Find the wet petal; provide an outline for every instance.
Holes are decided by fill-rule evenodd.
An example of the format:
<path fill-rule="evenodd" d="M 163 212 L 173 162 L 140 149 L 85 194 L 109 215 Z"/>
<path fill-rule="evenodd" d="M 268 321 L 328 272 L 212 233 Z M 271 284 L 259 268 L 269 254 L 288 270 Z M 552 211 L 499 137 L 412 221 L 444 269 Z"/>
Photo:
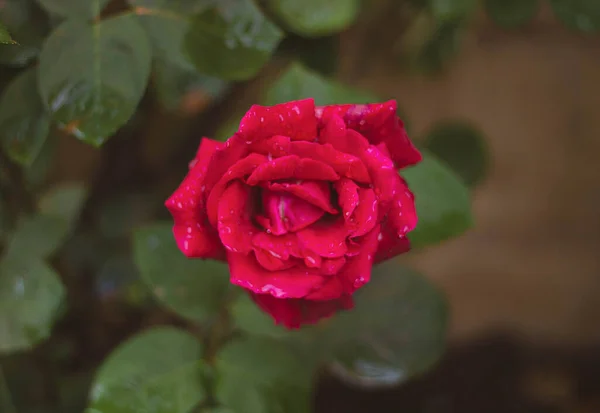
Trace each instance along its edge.
<path fill-rule="evenodd" d="M 297 232 L 300 248 L 305 248 L 313 251 L 323 257 L 331 258 L 343 256 L 347 251 L 346 239 L 350 231 L 345 226 L 345 221 L 341 217 L 332 222 L 318 222 L 309 227 Z"/>
<path fill-rule="evenodd" d="M 359 254 L 348 258 L 346 264 L 338 273 L 335 277 L 339 277 L 344 286 L 344 290 L 350 295 L 359 288 L 368 283 L 370 279 L 372 266 L 376 257 L 375 256 L 379 246 L 379 236 L 381 229 L 379 224 L 374 229 L 363 237 L 360 241 L 361 248 Z"/>
<path fill-rule="evenodd" d="M 206 172 L 206 177 L 204 183 L 206 190 L 206 194 L 209 194 L 217 183 L 233 164 L 246 157 L 249 153 L 249 146 L 242 139 L 239 134 L 236 133 L 214 152 L 209 162 Z"/>
<path fill-rule="evenodd" d="M 217 223 L 217 213 L 218 203 L 224 192 L 228 184 L 232 181 L 237 179 L 241 179 L 252 173 L 258 166 L 267 162 L 267 158 L 263 155 L 259 154 L 250 154 L 250 155 L 233 164 L 230 168 L 223 173 L 220 180 L 216 183 L 210 192 L 207 201 L 207 214 L 212 225 L 216 227 Z"/>
<path fill-rule="evenodd" d="M 287 232 L 294 232 L 310 225 L 320 219 L 326 213 L 322 209 L 289 193 L 263 190 L 263 205 L 267 214 L 268 220 L 268 224 L 267 228 L 275 235 L 281 235 Z"/>
<path fill-rule="evenodd" d="M 319 288 L 323 283 L 323 277 L 318 274 L 318 270 L 301 267 L 295 267 L 280 271 L 269 271 L 258 264 L 254 254 L 247 254 L 228 252 L 227 255 L 230 271 L 230 282 L 258 294 L 270 294 L 278 298 L 301 298 L 307 295 L 309 292 Z"/>
<path fill-rule="evenodd" d="M 332 316 L 337 312 L 351 309 L 354 305 L 351 296 L 344 296 L 335 300 L 325 301 L 312 301 L 301 299 L 279 299 L 270 295 L 262 294 L 250 294 L 253 301 L 265 312 L 271 315 L 276 324 L 281 324 L 290 329 L 295 329 L 307 324 L 315 324 L 321 320 Z"/>
<path fill-rule="evenodd" d="M 381 226 L 381 235 L 378 236 L 379 244 L 375 256 L 375 263 L 379 263 L 406 252 L 410 251 L 410 243 L 408 238 L 404 236 L 403 237 L 399 237 L 394 227 L 385 221 Z"/>
<path fill-rule="evenodd" d="M 274 157 L 278 157 L 285 156 L 290 154 L 290 146 L 291 142 L 290 137 L 281 135 L 277 135 L 270 138 L 253 142 L 250 147 L 253 152 L 262 154 L 267 156 Z"/>
<path fill-rule="evenodd" d="M 344 120 L 340 116 L 336 115 L 332 115 L 326 121 L 322 122 L 322 126 L 319 131 L 319 142 L 324 143 L 330 143 L 333 147 L 339 148 L 344 145 L 346 140 L 347 130 Z"/>
<path fill-rule="evenodd" d="M 321 273 L 325 275 L 333 275 L 337 274 L 346 263 L 346 257 L 336 257 L 338 258 L 323 259 L 320 267 L 321 269 Z"/>
<path fill-rule="evenodd" d="M 416 227 L 418 219 L 413 194 L 409 189 L 405 181 L 401 178 L 395 192 L 395 195 L 388 213 L 388 220 L 396 230 L 397 236 L 405 236 Z"/>
<path fill-rule="evenodd" d="M 289 233 L 279 236 L 263 232 L 259 232 L 252 238 L 252 245 L 255 247 L 266 251 L 274 257 L 286 260 L 291 256 L 299 257 L 302 256 L 298 240 L 297 235 L 293 233 Z"/>
<path fill-rule="evenodd" d="M 285 260 L 274 256 L 267 251 L 260 249 L 254 249 L 255 256 L 259 265 L 266 269 L 270 271 L 280 271 L 288 269 L 293 267 L 298 264 L 298 260 L 293 258 Z"/>
<path fill-rule="evenodd" d="M 288 136 L 293 140 L 314 140 L 317 134 L 317 123 L 314 108 L 315 108 L 313 99 L 305 99 L 272 106 L 267 106 L 253 105 L 241 120 L 239 132 L 246 142 L 255 142 L 261 140 L 270 138 L 276 135 Z"/>
<path fill-rule="evenodd" d="M 329 143 L 298 142 L 292 142 L 290 146 L 290 154 L 323 162 L 329 165 L 340 175 L 354 180 L 359 182 L 370 183 L 370 178 L 369 173 L 361 160 L 355 156 L 340 151 L 336 149 Z"/>
<path fill-rule="evenodd" d="M 371 231 L 377 223 L 378 213 L 378 202 L 373 190 L 369 188 L 359 188 L 358 191 L 359 200 L 358 205 L 353 214 L 348 221 L 348 225 L 352 230 L 351 237 L 359 237 Z"/>
<path fill-rule="evenodd" d="M 228 251 L 239 252 L 249 252 L 252 248 L 252 240 L 255 234 L 259 230 L 252 224 L 251 217 L 251 188 L 239 181 L 235 181 L 227 187 L 218 203 L 218 232 L 222 243 Z"/>
<path fill-rule="evenodd" d="M 337 214 L 338 212 L 331 203 L 330 185 L 328 182 L 320 181 L 310 181 L 296 180 L 298 181 L 282 182 L 268 182 L 266 187 L 274 191 L 278 191 L 287 192 L 314 205 L 331 214 Z"/>
<path fill-rule="evenodd" d="M 347 296 L 344 285 L 341 280 L 338 276 L 332 276 L 325 282 L 323 286 L 307 295 L 306 299 L 318 301 L 327 301 L 336 299 L 342 296 Z"/>
<path fill-rule="evenodd" d="M 315 180 L 334 181 L 340 178 L 328 164 L 310 159 L 302 159 L 294 155 L 274 159 L 257 167 L 247 180 L 248 185 L 255 185 L 262 181 L 268 181 L 282 179 L 298 179 Z"/>
<path fill-rule="evenodd" d="M 351 179 L 343 178 L 338 181 L 334 183 L 334 187 L 338 195 L 338 202 L 342 209 L 344 219 L 348 220 L 351 216 L 359 202 L 358 190 L 358 186 Z"/>
<path fill-rule="evenodd" d="M 205 213 L 203 188 L 208 164 L 213 154 L 222 144 L 203 137 L 191 168 L 187 175 L 176 191 L 166 200 L 165 205 L 172 215 L 174 220 L 173 232 L 178 247 L 188 258 L 203 258 L 224 259 L 225 253 L 217 233 L 209 224 Z"/>

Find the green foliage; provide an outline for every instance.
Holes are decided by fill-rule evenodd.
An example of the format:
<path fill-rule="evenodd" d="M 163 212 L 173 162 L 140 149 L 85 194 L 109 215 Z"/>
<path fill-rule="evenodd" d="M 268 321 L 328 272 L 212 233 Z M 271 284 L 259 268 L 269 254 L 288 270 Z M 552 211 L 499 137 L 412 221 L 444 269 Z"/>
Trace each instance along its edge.
<path fill-rule="evenodd" d="M 0 64 L 4 64 L 12 66 L 20 67 L 24 66 L 38 55 L 43 41 L 47 31 L 47 25 L 43 18 L 43 16 L 34 0 L 4 0 L 0 9 L 0 21 L 10 34 L 12 38 L 17 44 L 0 44 Z"/>
<path fill-rule="evenodd" d="M 488 153 L 484 136 L 472 125 L 468 123 L 459 121 L 446 121 L 436 123 L 426 136 L 424 143 L 425 147 L 458 174 L 461 178 L 469 187 L 473 187 L 479 183 L 484 178 L 488 165 Z"/>
<path fill-rule="evenodd" d="M 447 304 L 442 294 L 423 276 L 392 261 L 373 268 L 370 282 L 355 294 L 355 309 L 338 315 L 327 325 L 325 337 L 321 339 L 331 350 L 330 358 L 334 359 L 337 372 L 344 372 L 343 377 L 356 384 L 367 386 L 393 385 L 424 372 L 432 366 L 441 355 L 444 349 L 447 324 Z"/>
<path fill-rule="evenodd" d="M 408 234 L 413 249 L 438 243 L 460 235 L 472 226 L 472 221 L 469 191 L 456 174 L 441 162 L 437 160 L 435 156 L 425 150 L 423 154 L 423 161 L 417 165 L 401 172 L 414 194 L 419 222 L 415 230 Z"/>
<path fill-rule="evenodd" d="M 219 402 L 237 413 L 258 413 L 262 412 L 273 413 L 308 413 L 310 400 L 310 379 L 312 372 L 284 343 L 261 337 L 249 337 L 234 341 L 224 347 L 217 356 L 216 367 L 219 374 L 216 385 L 216 395 Z"/>
<path fill-rule="evenodd" d="M 49 135 L 50 120 L 41 101 L 37 89 L 37 71 L 35 67 L 23 72 L 13 80 L 6 88 L 0 99 L 0 145 L 9 157 L 14 161 L 24 165 L 30 165 L 37 156 Z"/>
<path fill-rule="evenodd" d="M 41 0 L 37 0 L 48 12 L 61 17 L 61 18 L 84 19 L 89 20 L 98 17 L 104 7 L 108 4 L 109 0 Z"/>
<path fill-rule="evenodd" d="M 522 26 L 526 24 L 532 19 L 539 9 L 539 0 L 485 0 L 485 7 L 488 14 L 493 21 L 500 26 L 508 28 L 512 28 Z"/>
<path fill-rule="evenodd" d="M 348 27 L 355 20 L 358 15 L 360 7 L 360 0 L 331 0 L 327 1 L 315 0 L 306 0 L 302 1 L 292 0 L 267 0 L 266 3 L 274 14 L 283 21 L 286 26 L 290 31 L 303 36 L 312 37 L 329 35 L 340 31 Z"/>
<path fill-rule="evenodd" d="M 14 41 L 6 28 L 0 23 L 0 43 L 9 44 L 15 43 L 14 42 Z"/>
<path fill-rule="evenodd" d="M 283 33 L 277 26 L 267 19 L 251 0 L 231 0 L 233 1 L 218 4 L 193 16 L 184 42 L 186 50 L 192 62 L 199 72 L 224 79 L 231 80 L 245 80 L 255 76 L 258 72 L 267 62 L 283 37 Z"/>
<path fill-rule="evenodd" d="M 248 294 L 241 294 L 232 306 L 231 313 L 236 327 L 247 334 L 263 336 L 274 338 L 285 338 L 290 337 L 290 331 L 281 326 L 274 323 L 272 318 L 257 307 L 257 306 L 250 298 Z"/>
<path fill-rule="evenodd" d="M 478 0 L 429 0 L 431 10 L 434 18 L 439 22 L 452 21 L 463 18 L 472 14 L 478 5 Z"/>
<path fill-rule="evenodd" d="M 136 230 L 134 237 L 134 256 L 143 279 L 158 300 L 177 313 L 184 317 L 197 321 L 205 321 L 216 313 L 223 303 L 228 289 L 229 281 L 227 265 L 219 262 L 208 260 L 189 260 L 180 252 L 175 243 L 172 232 L 172 224 L 159 223 Z"/>
<path fill-rule="evenodd" d="M 587 33 L 596 33 L 600 31 L 600 3 L 596 0 L 549 0 L 556 16 L 569 28 Z"/>
<path fill-rule="evenodd" d="M 205 398 L 205 391 L 202 384 L 203 364 L 200 360 L 202 349 L 200 344 L 195 338 L 184 331 L 169 327 L 159 327 L 142 333 L 130 339 L 117 348 L 102 365 L 94 381 L 90 396 L 90 406 L 85 413 L 188 413 Z"/>
<path fill-rule="evenodd" d="M 151 54 L 147 37 L 133 15 L 124 15 L 94 23 L 90 23 L 80 20 L 70 20 L 59 26 L 46 41 L 41 54 L 38 75 L 41 95 L 54 121 L 78 138 L 96 146 L 100 145 L 129 120 L 135 111 L 145 90 L 151 67 Z"/>

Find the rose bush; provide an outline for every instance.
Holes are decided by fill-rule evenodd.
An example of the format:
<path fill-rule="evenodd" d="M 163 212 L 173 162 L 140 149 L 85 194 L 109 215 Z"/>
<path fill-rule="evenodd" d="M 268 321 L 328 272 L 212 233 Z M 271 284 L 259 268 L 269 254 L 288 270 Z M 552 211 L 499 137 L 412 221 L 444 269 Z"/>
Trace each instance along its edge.
<path fill-rule="evenodd" d="M 421 155 L 408 138 L 402 122 L 396 115 L 396 101 L 356 106 L 352 104 L 316 107 L 312 98 L 268 107 L 254 104 L 241 120 L 239 130 L 224 143 L 203 138 L 187 175 L 179 187 L 165 203 L 174 218 L 173 232 L 178 246 L 187 257 L 228 261 L 231 282 L 248 290 L 259 307 L 270 314 L 278 323 L 292 329 L 330 316 L 340 309 L 353 307 L 352 293 L 369 281 L 372 265 L 407 251 L 409 247 L 407 233 L 415 228 L 417 220 L 413 195 L 397 170 L 420 162 Z"/>

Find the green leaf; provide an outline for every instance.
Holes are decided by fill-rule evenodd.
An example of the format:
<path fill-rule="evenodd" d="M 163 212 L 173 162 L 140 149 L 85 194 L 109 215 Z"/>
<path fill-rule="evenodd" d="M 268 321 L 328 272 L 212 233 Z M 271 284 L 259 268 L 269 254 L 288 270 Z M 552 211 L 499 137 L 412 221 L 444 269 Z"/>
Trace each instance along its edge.
<path fill-rule="evenodd" d="M 211 316 L 217 313 L 225 298 L 229 285 L 229 275 L 227 265 L 216 261 L 209 260 L 189 259 L 184 256 L 177 247 L 172 232 L 172 225 L 167 223 L 159 223 L 138 229 L 134 235 L 134 257 L 143 279 L 160 302 L 182 316 L 195 321 L 205 321 Z"/>
<path fill-rule="evenodd" d="M 70 225 L 79 217 L 80 213 L 88 194 L 86 186 L 82 183 L 63 183 L 55 185 L 42 196 L 39 201 L 39 210 L 42 214 L 54 216 L 61 218 Z"/>
<path fill-rule="evenodd" d="M 37 0 L 43 8 L 52 14 L 65 18 L 69 18 L 83 20 L 90 20 L 99 16 L 101 12 L 110 0 Z"/>
<path fill-rule="evenodd" d="M 443 296 L 426 278 L 411 270 L 400 266 L 393 260 L 373 268 L 371 282 L 355 294 L 355 307 L 352 311 L 344 312 L 333 318 L 327 327 L 327 335 L 323 340 L 322 346 L 331 346 L 334 363 L 334 372 L 342 373 L 342 378 L 351 383 L 369 387 L 395 385 L 411 377 L 425 372 L 438 360 L 444 350 L 447 324 L 447 304 Z"/>
<path fill-rule="evenodd" d="M 40 57 L 39 73 L 39 85 L 42 97 L 56 122 L 78 138 L 95 146 L 99 146 L 118 129 L 125 124 L 134 113 L 145 90 L 151 68 L 151 54 L 147 36 L 133 15 L 123 15 L 92 24 L 79 20 L 67 21 L 56 29 L 46 41 Z"/>
<path fill-rule="evenodd" d="M 510 28 L 518 27 L 528 23 L 535 15 L 539 8 L 539 0 L 485 0 L 485 6 L 487 13 L 493 21 L 501 27 Z"/>
<path fill-rule="evenodd" d="M 89 407 L 86 413 L 190 413 L 191 409 L 205 398 L 205 392 L 201 381 L 202 371 L 202 351 L 200 343 L 192 336 L 185 332 L 171 327 L 161 327 L 144 332 L 130 339 L 117 348 L 108 358 L 100 368 L 91 390 Z"/>
<path fill-rule="evenodd" d="M 51 129 L 49 135 L 42 146 L 38 154 L 30 165 L 26 165 L 23 171 L 28 186 L 34 190 L 38 189 L 45 184 L 49 176 L 49 171 L 56 161 L 55 154 L 57 150 L 58 134 Z"/>
<path fill-rule="evenodd" d="M 25 66 L 38 55 L 47 30 L 46 16 L 39 9 L 33 0 L 2 0 L 0 8 L 0 21 L 18 44 L 0 44 L 0 63 L 7 65 L 19 67 Z"/>
<path fill-rule="evenodd" d="M 0 192 L 0 245 L 2 245 L 2 242 L 6 236 L 8 232 L 10 225 L 9 223 L 7 207 L 3 198 L 3 196 Z"/>
<path fill-rule="evenodd" d="M 434 17 L 438 21 L 450 21 L 470 16 L 476 9 L 478 5 L 478 0 L 430 0 L 430 8 Z"/>
<path fill-rule="evenodd" d="M 459 236 L 472 226 L 471 204 L 470 195 L 468 189 L 453 171 L 436 159 L 433 155 L 424 149 L 422 162 L 413 167 L 403 170 L 402 174 L 415 196 L 416 207 L 419 220 L 416 229 L 409 233 L 412 249 L 439 243 L 453 237 Z"/>
<path fill-rule="evenodd" d="M 36 259 L 46 258 L 52 255 L 62 245 L 65 240 L 69 230 L 69 224 L 59 216 L 45 215 L 40 214 L 25 218 L 20 221 L 7 247 L 6 255 L 18 257 L 23 260 L 29 257 Z"/>
<path fill-rule="evenodd" d="M 230 408 L 237 413 L 257 413 L 261 412 L 274 413 L 308 413 L 310 409 L 310 387 L 312 383 L 312 371 L 281 342 L 264 338 L 251 337 L 238 340 L 226 345 L 217 356 L 216 367 L 219 375 L 216 386 L 216 397 L 221 404 Z"/>
<path fill-rule="evenodd" d="M 0 144 L 8 156 L 14 161 L 23 165 L 30 165 L 40 152 L 48 136 L 50 125 L 49 117 L 38 93 L 37 84 L 37 71 L 34 67 L 19 75 L 8 85 L 0 99 Z"/>
<path fill-rule="evenodd" d="M 595 33 L 600 31 L 600 3 L 596 0 L 549 0 L 555 14 L 566 26 L 572 29 L 588 33 Z"/>
<path fill-rule="evenodd" d="M 253 335 L 266 336 L 274 338 L 286 338 L 291 336 L 290 331 L 279 325 L 276 325 L 271 317 L 261 310 L 250 298 L 248 294 L 240 294 L 232 308 L 231 313 L 236 327 L 246 333 Z"/>
<path fill-rule="evenodd" d="M 65 295 L 64 289 L 57 274 L 48 265 L 32 256 L 17 260 L 6 256 L 0 263 L 0 352 L 4 353 L 29 349 L 49 336 L 59 307 Z"/>
<path fill-rule="evenodd" d="M 371 94 L 346 87 L 336 82 L 328 80 L 312 71 L 307 69 L 298 63 L 293 63 L 286 72 L 275 81 L 267 90 L 265 98 L 262 102 L 266 105 L 273 105 L 294 100 L 313 97 L 317 105 L 322 105 L 346 103 L 367 103 L 379 100 Z"/>
<path fill-rule="evenodd" d="M 184 42 L 186 50 L 192 62 L 199 72 L 212 76 L 224 79 L 241 81 L 254 77 L 267 62 L 283 37 L 283 32 L 274 24 L 265 17 L 252 0 L 232 0 L 225 2 L 218 2 L 215 7 L 206 10 L 192 17 L 191 23 Z"/>
<path fill-rule="evenodd" d="M 0 43 L 9 44 L 14 44 L 15 42 L 10 35 L 7 29 L 0 22 Z"/>
<path fill-rule="evenodd" d="M 354 22 L 358 15 L 360 8 L 360 0 L 331 0 L 327 1 L 317 0 L 267 0 L 267 4 L 270 8 L 285 24 L 292 32 L 303 36 L 312 37 L 328 35 L 339 32 L 346 28 Z"/>
<path fill-rule="evenodd" d="M 183 52 L 184 39 L 189 27 L 192 16 L 205 10 L 215 1 L 211 0 L 128 0 L 139 20 L 149 36 L 152 45 L 154 57 L 178 68 L 189 69 L 193 67 L 187 56 Z"/>
<path fill-rule="evenodd" d="M 435 124 L 433 128 L 427 135 L 424 142 L 424 146 L 431 152 L 457 173 L 461 178 L 469 187 L 473 187 L 479 183 L 484 177 L 487 170 L 488 158 L 488 151 L 485 142 L 485 138 L 482 133 L 469 123 L 458 121 L 446 121 Z"/>
<path fill-rule="evenodd" d="M 220 79 L 203 75 L 196 72 L 195 69 L 185 69 L 163 62 L 157 62 L 155 65 L 155 80 L 154 84 L 159 99 L 166 109 L 174 111 L 180 108 L 185 97 L 196 92 L 200 97 L 207 99 L 214 99 L 220 97 L 228 88 L 228 83 Z"/>

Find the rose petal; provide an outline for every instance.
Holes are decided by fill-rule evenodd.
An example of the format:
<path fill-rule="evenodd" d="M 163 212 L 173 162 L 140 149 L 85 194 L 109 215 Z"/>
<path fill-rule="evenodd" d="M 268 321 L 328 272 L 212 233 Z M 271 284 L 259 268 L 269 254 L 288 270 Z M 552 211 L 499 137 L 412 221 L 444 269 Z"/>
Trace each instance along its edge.
<path fill-rule="evenodd" d="M 413 195 L 405 181 L 401 178 L 396 189 L 394 199 L 388 214 L 388 220 L 397 231 L 397 235 L 403 237 L 407 235 L 407 233 L 415 229 L 418 219 Z"/>
<path fill-rule="evenodd" d="M 330 185 L 328 182 L 320 181 L 305 181 L 299 180 L 294 182 L 267 182 L 266 186 L 273 191 L 278 191 L 287 192 L 320 208 L 330 214 L 337 214 L 338 212 L 331 203 Z"/>
<path fill-rule="evenodd" d="M 351 216 L 359 202 L 358 190 L 358 186 L 351 180 L 346 178 L 342 178 L 334 183 L 334 187 L 338 195 L 338 202 L 342 209 L 344 219 L 348 220 Z"/>
<path fill-rule="evenodd" d="M 291 141 L 289 137 L 281 135 L 277 135 L 270 138 L 253 142 L 250 147 L 252 152 L 259 153 L 273 157 L 278 157 L 285 156 L 290 154 L 290 147 Z"/>
<path fill-rule="evenodd" d="M 296 267 L 280 271 L 269 271 L 258 264 L 254 254 L 247 254 L 227 252 L 227 260 L 229 264 L 231 283 L 240 286 L 258 294 L 270 294 L 278 298 L 301 298 L 307 295 L 309 292 L 319 288 L 323 283 L 323 277 L 318 274 L 318 270 L 301 267 Z"/>
<path fill-rule="evenodd" d="M 324 143 L 329 143 L 333 146 L 338 149 L 344 145 L 346 141 L 347 129 L 346 125 L 344 121 L 340 116 L 336 115 L 332 115 L 328 120 L 324 121 L 319 131 L 319 142 Z"/>
<path fill-rule="evenodd" d="M 338 258 L 323 259 L 320 267 L 321 269 L 321 273 L 325 275 L 333 275 L 337 274 L 346 263 L 346 257 L 336 257 Z"/>
<path fill-rule="evenodd" d="M 247 180 L 248 185 L 255 185 L 262 181 L 268 181 L 282 179 L 300 179 L 313 180 L 334 181 L 340 178 L 328 164 L 310 159 L 302 159 L 295 155 L 291 155 L 274 159 L 257 167 Z"/>
<path fill-rule="evenodd" d="M 327 143 L 323 144 L 310 142 L 292 142 L 290 146 L 290 154 L 323 162 L 332 167 L 340 176 L 344 176 L 359 182 L 368 183 L 370 182 L 369 172 L 361 160 L 355 156 L 336 150 L 331 144 Z"/>
<path fill-rule="evenodd" d="M 399 238 L 394 227 L 387 222 L 383 222 L 381 225 L 381 233 L 378 237 L 379 243 L 375 256 L 375 264 L 379 263 L 406 252 L 410 251 L 410 242 L 408 238 L 404 236 Z"/>
<path fill-rule="evenodd" d="M 312 301 L 301 299 L 279 299 L 270 295 L 262 294 L 249 294 L 256 304 L 273 318 L 276 324 L 281 324 L 290 329 L 295 329 L 307 324 L 314 324 L 323 319 L 330 317 L 339 311 L 352 309 L 354 305 L 352 298 L 349 296 L 343 296 L 335 300 L 327 301 Z"/>
<path fill-rule="evenodd" d="M 299 257 L 303 256 L 301 253 L 297 236 L 295 233 L 288 233 L 284 235 L 277 236 L 272 234 L 268 234 L 264 232 L 259 232 L 252 238 L 252 245 L 265 251 L 275 257 L 286 261 L 291 256 Z"/>
<path fill-rule="evenodd" d="M 358 188 L 358 194 L 359 200 L 358 205 L 353 214 L 348 221 L 348 225 L 352 230 L 352 237 L 358 237 L 364 235 L 373 229 L 377 223 L 378 213 L 378 202 L 374 191 L 369 188 Z"/>
<path fill-rule="evenodd" d="M 252 224 L 251 217 L 251 188 L 239 181 L 233 181 L 224 192 L 218 204 L 218 231 L 220 239 L 226 249 L 235 252 L 249 252 L 252 248 L 252 240 L 255 234 L 259 230 Z"/>
<path fill-rule="evenodd" d="M 346 239 L 350 231 L 345 226 L 344 219 L 341 217 L 332 222 L 318 222 L 307 228 L 301 230 L 296 233 L 298 237 L 299 244 L 301 249 L 305 248 L 313 251 L 323 257 L 332 258 L 343 256 L 347 251 Z"/>
<path fill-rule="evenodd" d="M 246 142 L 255 142 L 261 140 L 270 138 L 276 135 L 282 135 L 290 137 L 293 140 L 314 140 L 317 135 L 317 123 L 314 108 L 314 99 L 305 99 L 303 100 L 293 101 L 268 107 L 268 106 L 253 105 L 241 120 L 239 132 Z"/>
<path fill-rule="evenodd" d="M 189 258 L 202 258 L 225 259 L 225 252 L 216 231 L 208 225 L 204 204 L 203 186 L 208 164 L 213 155 L 223 144 L 203 137 L 194 160 L 194 164 L 176 191 L 166 200 L 165 205 L 173 216 L 174 222 L 173 233 L 179 249 Z"/>
<path fill-rule="evenodd" d="M 340 124 L 345 122 L 338 116 L 333 116 L 326 123 L 319 136 L 319 142 L 322 144 L 330 144 L 332 147 L 341 152 L 354 155 L 358 157 L 370 146 L 368 140 L 356 131 L 349 129 L 342 129 Z"/>
<path fill-rule="evenodd" d="M 339 277 L 344 286 L 344 291 L 351 294 L 359 288 L 369 282 L 372 268 L 379 245 L 379 234 L 382 232 L 379 224 L 376 227 L 363 237 L 360 241 L 361 248 L 359 254 L 352 257 L 347 258 L 346 264 L 338 273 L 335 277 Z"/>
<path fill-rule="evenodd" d="M 318 301 L 327 301 L 336 299 L 342 296 L 346 296 L 349 295 L 345 293 L 346 288 L 343 284 L 341 279 L 338 275 L 334 275 L 328 279 L 319 289 L 315 290 L 306 296 L 306 299 Z"/>
<path fill-rule="evenodd" d="M 258 166 L 267 162 L 267 158 L 263 155 L 259 154 L 250 154 L 250 155 L 233 164 L 228 170 L 224 172 L 219 181 L 215 184 L 210 192 L 206 203 L 207 207 L 207 214 L 210 221 L 213 226 L 217 227 L 217 213 L 218 203 L 224 192 L 228 184 L 233 180 L 244 178 L 247 175 L 251 174 Z"/>
<path fill-rule="evenodd" d="M 272 271 L 279 271 L 288 269 L 293 267 L 297 265 L 298 260 L 293 258 L 285 260 L 283 260 L 274 256 L 267 251 L 260 249 L 256 248 L 254 251 L 258 264 L 267 270 Z"/>
<path fill-rule="evenodd" d="M 333 105 L 317 108 L 316 112 L 322 121 L 327 122 L 332 116 L 342 116 L 348 128 L 359 132 L 368 139 L 371 144 L 375 145 L 384 142 L 391 153 L 391 157 L 397 168 L 403 168 L 420 162 L 422 158 L 420 153 L 409 139 L 403 123 L 396 114 L 397 106 L 395 99 L 387 102 L 363 105 Z"/>
<path fill-rule="evenodd" d="M 270 224 L 267 228 L 275 235 L 281 235 L 287 232 L 295 232 L 310 225 L 320 219 L 326 213 L 321 209 L 291 194 L 284 192 L 276 192 L 265 190 L 263 192 L 263 204 Z"/>
<path fill-rule="evenodd" d="M 246 157 L 249 153 L 249 146 L 243 141 L 241 136 L 237 133 L 236 133 L 214 152 L 209 162 L 206 173 L 204 184 L 206 188 L 206 194 L 210 194 L 213 188 L 233 164 Z"/>

